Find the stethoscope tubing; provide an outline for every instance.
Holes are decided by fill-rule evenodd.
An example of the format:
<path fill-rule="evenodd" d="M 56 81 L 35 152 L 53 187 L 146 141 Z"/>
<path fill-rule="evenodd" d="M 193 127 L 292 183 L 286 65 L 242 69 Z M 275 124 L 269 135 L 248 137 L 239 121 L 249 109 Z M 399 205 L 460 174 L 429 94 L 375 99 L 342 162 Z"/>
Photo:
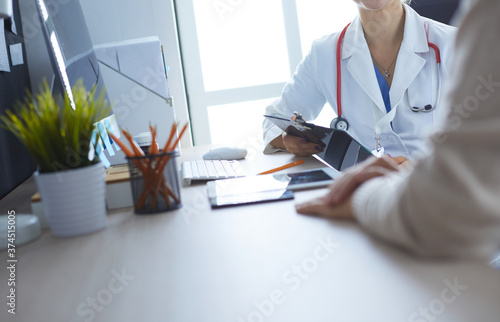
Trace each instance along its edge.
<path fill-rule="evenodd" d="M 336 50 L 336 54 L 337 76 L 337 114 L 340 118 L 342 115 L 341 94 L 341 57 L 342 43 L 346 32 L 351 23 L 349 23 L 342 31 L 339 37 Z"/>
<path fill-rule="evenodd" d="M 435 52 L 437 68 L 438 78 L 438 86 L 437 97 L 435 105 L 431 106 L 432 105 L 427 105 L 423 107 L 417 108 L 419 107 L 413 107 L 409 100 L 408 94 L 407 97 L 407 102 L 413 112 L 420 112 L 427 113 L 431 112 L 439 105 L 441 97 L 442 80 L 441 73 L 441 57 L 439 48 L 435 44 L 428 42 L 428 46 L 434 50 Z M 430 106 L 430 108 L 426 107 Z"/>

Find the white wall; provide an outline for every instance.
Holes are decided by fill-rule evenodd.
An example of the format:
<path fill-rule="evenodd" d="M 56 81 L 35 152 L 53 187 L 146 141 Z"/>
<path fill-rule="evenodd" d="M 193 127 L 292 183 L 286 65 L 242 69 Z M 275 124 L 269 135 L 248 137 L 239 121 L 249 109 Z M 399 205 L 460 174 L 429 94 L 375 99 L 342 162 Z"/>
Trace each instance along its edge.
<path fill-rule="evenodd" d="M 174 98 L 174 108 L 177 121 L 183 125 L 188 119 L 186 96 L 184 84 L 173 4 L 173 0 L 79 0 L 85 16 L 90 35 L 94 45 L 131 39 L 153 36 L 158 36 L 165 49 L 165 62 L 170 67 L 169 76 L 169 86 L 171 94 Z M 46 47 L 40 27 L 34 0 L 19 0 L 26 46 L 28 65 L 33 90 L 36 91 L 43 77 L 52 78 L 52 71 Z M 147 100 L 141 101 L 140 107 L 130 109 L 130 113 L 124 118 L 121 112 L 123 124 L 131 130 L 138 131 L 139 127 L 143 128 L 148 127 L 146 123 L 139 121 L 145 115 L 151 119 L 152 123 L 168 132 L 170 128 L 171 120 L 174 111 L 168 110 L 169 106 L 163 101 L 150 94 Z M 182 146 L 191 146 L 191 134 L 187 131 L 181 142 Z M 113 75 L 101 65 L 105 81 L 107 75 Z M 55 0 L 59 5 L 63 5 L 69 0 Z M 121 90 L 130 93 L 130 87 L 124 86 Z M 150 110 L 156 111 L 147 116 Z M 157 122 L 165 122 L 163 126 Z M 116 97 L 110 97 L 116 102 Z M 118 103 L 124 105 L 123 101 Z"/>

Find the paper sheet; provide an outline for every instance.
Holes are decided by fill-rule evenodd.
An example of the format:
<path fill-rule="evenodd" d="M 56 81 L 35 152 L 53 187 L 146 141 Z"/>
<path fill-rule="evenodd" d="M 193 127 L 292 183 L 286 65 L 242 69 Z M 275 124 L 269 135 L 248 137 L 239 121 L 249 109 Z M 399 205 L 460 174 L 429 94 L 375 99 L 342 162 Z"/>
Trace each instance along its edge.
<path fill-rule="evenodd" d="M 118 139 L 120 136 L 120 130 L 118 129 L 118 125 L 114 116 L 115 115 L 111 115 L 111 116 L 103 120 L 104 122 L 105 127 L 107 131 L 113 133 Z M 121 150 L 121 147 L 109 137 L 110 143 L 113 144 L 116 150 L 119 151 Z"/>
<path fill-rule="evenodd" d="M 95 148 L 93 144 L 92 146 L 91 144 L 89 154 L 89 159 L 94 159 L 96 153 L 97 153 L 100 159 L 100 160 L 104 165 L 107 169 L 110 165 L 110 163 L 103 151 L 104 151 L 103 147 L 102 140 L 99 138 L 95 145 Z M 95 142 L 97 138 L 98 133 L 97 129 L 94 129 L 92 133 L 91 140 L 91 142 Z"/>
<path fill-rule="evenodd" d="M 107 65 L 116 71 L 136 81 L 165 99 L 169 98 L 168 86 L 164 68 L 160 40 L 156 37 L 148 37 L 144 38 L 113 43 L 98 45 L 93 48 L 99 61 Z"/>
<path fill-rule="evenodd" d="M 4 19 L 0 19 L 0 71 L 9 72 L 10 72 L 10 66 L 9 61 L 5 36 L 4 21 Z"/>
<path fill-rule="evenodd" d="M 103 125 L 100 121 L 98 124 L 97 122 L 97 127 L 98 127 L 104 149 L 107 150 L 110 156 L 114 156 L 115 154 L 114 149 L 113 151 L 113 146 L 105 128 L 104 123 Z"/>
<path fill-rule="evenodd" d="M 20 65 L 24 64 L 23 55 L 22 43 L 18 43 L 9 46 L 12 65 L 13 66 Z"/>

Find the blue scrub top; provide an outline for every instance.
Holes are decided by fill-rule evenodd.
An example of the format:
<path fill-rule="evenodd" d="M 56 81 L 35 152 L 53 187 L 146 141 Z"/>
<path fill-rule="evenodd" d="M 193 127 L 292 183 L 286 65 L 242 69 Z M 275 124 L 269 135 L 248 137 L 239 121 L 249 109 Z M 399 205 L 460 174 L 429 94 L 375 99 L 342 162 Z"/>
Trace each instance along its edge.
<path fill-rule="evenodd" d="M 378 69 L 374 63 L 374 67 L 377 78 L 385 106 L 385 107 L 388 114 L 391 110 L 391 106 L 389 92 L 390 89 L 385 77 Z"/>

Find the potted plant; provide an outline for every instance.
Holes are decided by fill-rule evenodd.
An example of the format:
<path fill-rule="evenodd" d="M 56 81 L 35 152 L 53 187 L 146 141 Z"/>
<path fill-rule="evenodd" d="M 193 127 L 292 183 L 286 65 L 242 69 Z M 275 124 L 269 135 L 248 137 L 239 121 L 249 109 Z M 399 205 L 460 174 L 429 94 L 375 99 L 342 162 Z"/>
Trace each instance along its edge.
<path fill-rule="evenodd" d="M 95 123 L 108 114 L 111 108 L 102 92 L 97 98 L 93 91 L 89 92 L 85 89 L 81 80 L 76 83 L 72 90 L 72 100 L 66 94 L 64 99 L 57 100 L 52 93 L 45 79 L 38 95 L 29 94 L 16 108 L 15 112 L 7 110 L 5 115 L 0 116 L 1 126 L 12 132 L 23 144 L 38 163 L 38 169 L 34 174 L 49 225 L 54 236 L 59 237 L 66 237 L 84 234 L 103 229 L 106 222 L 105 189 L 105 180 L 104 167 L 93 151 L 99 137 Z"/>

